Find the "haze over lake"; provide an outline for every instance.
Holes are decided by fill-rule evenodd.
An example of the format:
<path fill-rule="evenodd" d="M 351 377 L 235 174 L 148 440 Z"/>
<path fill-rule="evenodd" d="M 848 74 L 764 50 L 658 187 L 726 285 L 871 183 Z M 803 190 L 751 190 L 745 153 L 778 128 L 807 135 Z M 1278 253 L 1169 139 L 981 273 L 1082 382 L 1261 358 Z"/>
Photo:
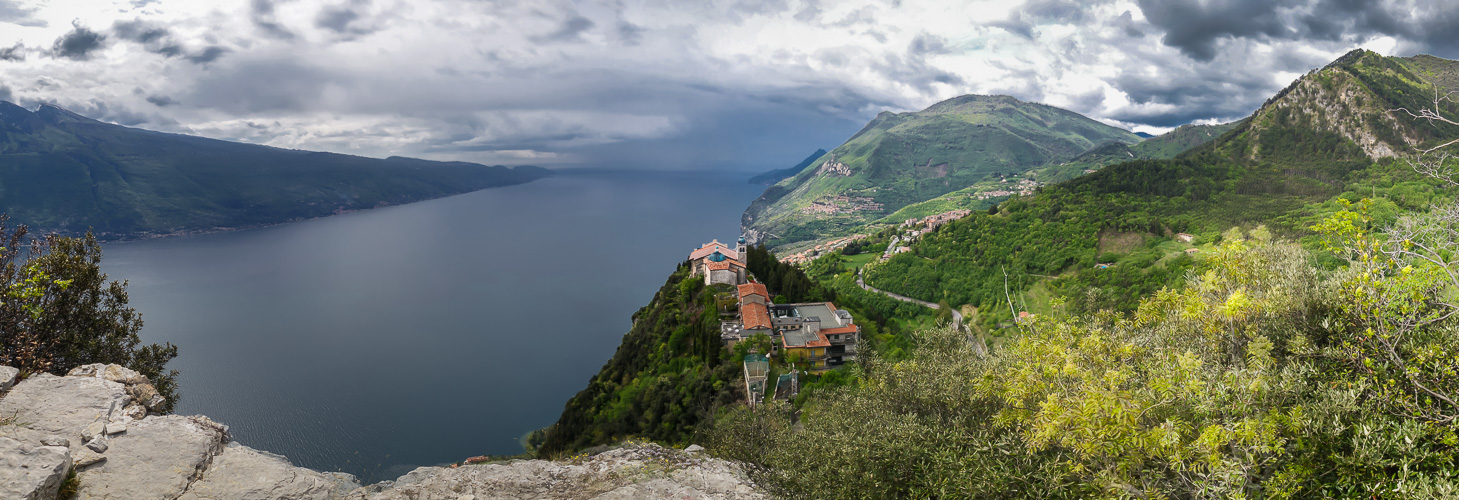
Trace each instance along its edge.
<path fill-rule="evenodd" d="M 367 483 L 396 477 L 416 467 L 460 460 L 473 455 L 520 453 L 519 436 L 554 422 L 565 404 L 611 356 L 637 309 L 643 307 L 692 248 L 715 237 L 725 242 L 737 237 L 741 211 L 763 189 L 734 174 L 607 173 L 577 172 L 522 185 L 248 231 L 104 245 L 103 271 L 130 282 L 131 304 L 144 315 L 143 342 L 173 342 L 181 353 L 168 367 L 181 371 L 178 414 L 204 414 L 229 426 L 235 440 L 252 447 L 288 456 L 295 465 L 354 473 Z"/>

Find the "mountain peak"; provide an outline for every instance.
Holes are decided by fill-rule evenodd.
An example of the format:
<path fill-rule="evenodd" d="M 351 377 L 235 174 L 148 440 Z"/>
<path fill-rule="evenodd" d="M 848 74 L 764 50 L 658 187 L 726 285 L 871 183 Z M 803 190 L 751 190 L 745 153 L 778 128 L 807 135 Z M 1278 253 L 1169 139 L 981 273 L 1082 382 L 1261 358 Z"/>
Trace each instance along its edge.
<path fill-rule="evenodd" d="M 67 110 L 51 104 L 41 104 L 34 114 L 48 122 L 53 124 L 69 122 L 90 122 L 94 123 L 99 121 Z"/>
<path fill-rule="evenodd" d="M 1002 95 L 991 95 L 970 94 L 951 98 L 932 105 L 925 109 L 923 113 L 932 113 L 962 111 L 975 108 L 995 107 L 999 105 L 1016 105 L 1025 103 L 1012 96 Z"/>
<path fill-rule="evenodd" d="M 39 126 L 44 126 L 35 115 L 35 114 L 24 108 L 11 102 L 0 100 L 0 129 L 7 129 L 28 132 L 32 131 Z"/>
<path fill-rule="evenodd" d="M 1397 156 L 1424 142 L 1447 134 L 1428 124 L 1401 118 L 1390 110 L 1402 108 L 1413 110 L 1433 107 L 1433 96 L 1437 88 L 1446 86 L 1440 76 L 1459 73 L 1459 62 L 1433 58 L 1418 59 L 1386 57 L 1364 49 L 1355 49 L 1320 69 L 1306 74 L 1268 100 L 1254 115 L 1250 126 L 1254 139 L 1259 139 L 1270 131 L 1297 130 L 1335 135 L 1352 142 L 1370 159 Z M 1253 158 L 1264 156 L 1263 149 L 1277 144 L 1261 145 L 1261 140 L 1254 140 L 1246 156 Z"/>

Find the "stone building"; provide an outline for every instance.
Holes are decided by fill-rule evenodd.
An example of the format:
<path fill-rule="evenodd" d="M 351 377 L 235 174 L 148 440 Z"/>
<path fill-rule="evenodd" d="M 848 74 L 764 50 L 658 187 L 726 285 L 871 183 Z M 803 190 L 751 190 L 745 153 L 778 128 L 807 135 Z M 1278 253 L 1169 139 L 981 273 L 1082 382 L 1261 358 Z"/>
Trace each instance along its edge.
<path fill-rule="evenodd" d="M 738 285 L 746 282 L 747 273 L 743 258 L 745 254 L 745 240 L 742 236 L 734 249 L 725 244 L 714 240 L 701 246 L 689 255 L 693 276 L 704 276 L 706 285 L 721 284 Z"/>

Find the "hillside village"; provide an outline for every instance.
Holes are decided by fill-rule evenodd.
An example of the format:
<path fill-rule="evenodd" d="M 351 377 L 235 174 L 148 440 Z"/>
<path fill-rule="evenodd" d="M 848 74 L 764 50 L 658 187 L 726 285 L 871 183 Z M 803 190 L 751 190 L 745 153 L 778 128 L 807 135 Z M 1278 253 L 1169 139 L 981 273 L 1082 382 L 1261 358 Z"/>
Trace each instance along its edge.
<path fill-rule="evenodd" d="M 776 378 L 771 399 L 788 399 L 795 396 L 799 388 L 799 373 L 820 374 L 856 359 L 862 331 L 848 311 L 837 308 L 832 302 L 776 303 L 765 285 L 748 274 L 745 264 L 746 241 L 741 237 L 734 248 L 715 240 L 700 246 L 688 254 L 693 276 L 702 276 L 706 286 L 723 287 L 721 314 L 720 338 L 724 348 L 733 351 L 741 342 L 747 345 L 743 371 L 748 404 L 755 405 L 764 402 L 772 362 L 788 367 L 788 371 Z"/>
<path fill-rule="evenodd" d="M 907 251 L 911 242 L 947 223 L 970 215 L 972 210 L 958 209 L 918 218 L 907 219 L 897 225 L 898 232 L 883 254 L 883 260 L 899 252 Z M 808 263 L 823 255 L 838 250 L 855 241 L 867 238 L 869 234 L 856 234 L 848 236 L 832 239 L 805 250 L 780 257 L 781 262 L 798 265 Z"/>

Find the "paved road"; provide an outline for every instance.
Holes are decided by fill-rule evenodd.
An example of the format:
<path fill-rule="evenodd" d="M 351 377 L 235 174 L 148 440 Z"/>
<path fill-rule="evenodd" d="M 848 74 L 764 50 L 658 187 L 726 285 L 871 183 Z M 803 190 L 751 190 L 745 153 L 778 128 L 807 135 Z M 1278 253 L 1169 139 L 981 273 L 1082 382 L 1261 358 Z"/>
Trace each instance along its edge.
<path fill-rule="evenodd" d="M 912 298 L 878 289 L 865 284 L 862 277 L 861 269 L 858 269 L 856 281 L 857 285 L 866 290 L 885 295 L 898 300 L 917 304 L 934 309 L 941 309 L 939 304 L 933 303 Z M 957 325 L 960 331 L 968 333 L 969 340 L 980 355 L 986 352 L 982 342 L 970 331 L 963 322 L 963 315 L 954 307 L 951 311 L 953 324 Z"/>

